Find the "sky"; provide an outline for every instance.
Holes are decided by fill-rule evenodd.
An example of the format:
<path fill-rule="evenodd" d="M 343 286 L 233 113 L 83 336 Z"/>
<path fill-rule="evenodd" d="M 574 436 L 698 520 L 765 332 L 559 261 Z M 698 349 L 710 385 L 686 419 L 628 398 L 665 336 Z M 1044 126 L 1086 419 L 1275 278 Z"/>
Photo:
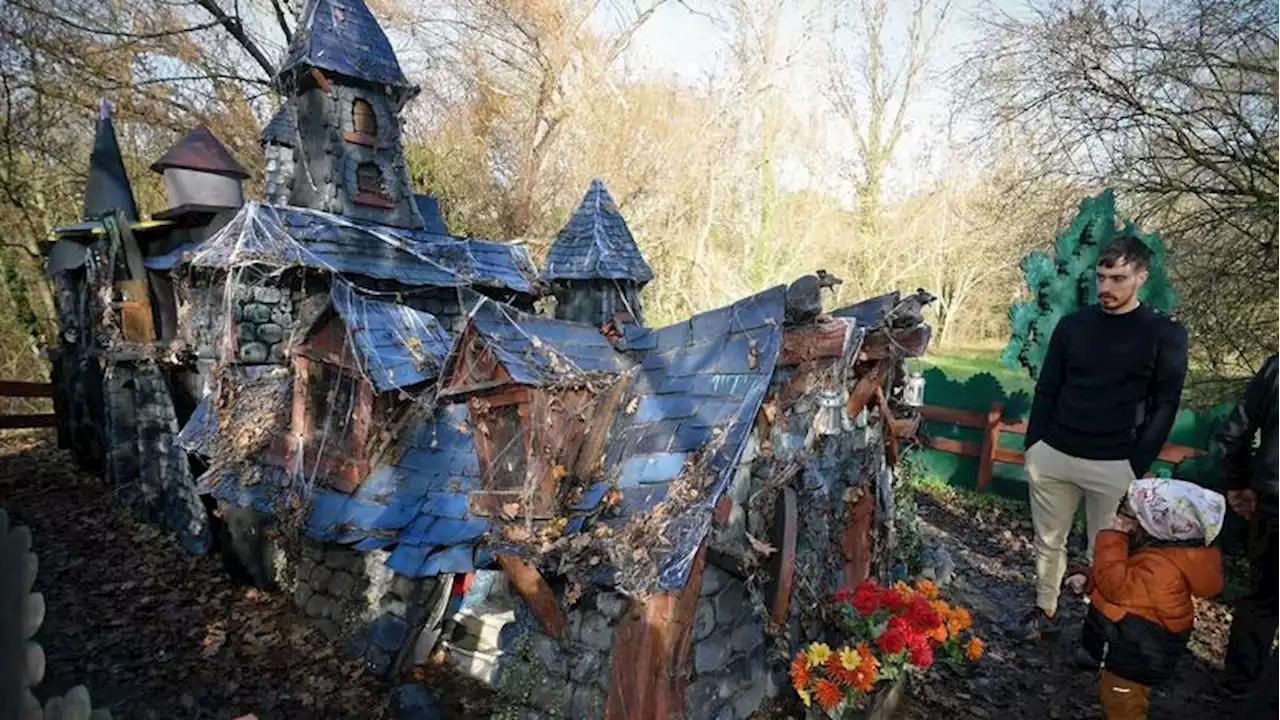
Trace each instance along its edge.
<path fill-rule="evenodd" d="M 995 10 L 1016 13 L 1027 5 L 1027 0 L 953 0 L 950 12 L 930 52 L 930 74 L 908 107 L 907 126 L 888 181 L 890 192 L 917 188 L 942 174 L 948 155 L 938 147 L 952 108 L 954 71 L 968 45 L 977 40 L 977 14 Z M 637 34 L 623 60 L 633 72 L 677 78 L 691 84 L 702 84 L 726 62 L 726 31 L 685 3 L 667 0 Z M 825 70 L 802 68 L 791 86 L 795 110 L 802 113 L 823 101 L 818 95 L 825 93 Z M 890 19 L 890 32 L 904 33 L 910 6 L 905 0 L 896 0 Z M 833 118 L 827 130 L 836 145 L 853 142 L 840 120 Z M 977 132 L 962 117 L 956 133 Z M 793 184 L 805 185 L 809 182 L 803 175 L 792 175 Z M 617 22 L 616 15 L 608 15 L 602 22 Z M 716 0 L 707 0 L 700 10 Z M 792 32 L 799 30 L 792 21 Z"/>

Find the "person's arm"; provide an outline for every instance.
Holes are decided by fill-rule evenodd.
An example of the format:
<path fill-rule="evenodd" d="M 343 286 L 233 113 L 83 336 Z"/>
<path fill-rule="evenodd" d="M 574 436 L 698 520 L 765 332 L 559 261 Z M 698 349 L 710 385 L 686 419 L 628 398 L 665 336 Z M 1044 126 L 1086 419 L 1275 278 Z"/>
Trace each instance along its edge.
<path fill-rule="evenodd" d="M 1053 331 L 1036 386 L 1025 435 L 1025 449 L 1029 449 L 1043 438 L 1054 411 L 1054 407 L 1063 385 L 1065 373 L 1065 359 L 1063 353 L 1066 317 L 1057 324 Z"/>
<path fill-rule="evenodd" d="M 1144 421 L 1138 432 L 1130 460 L 1135 477 L 1143 477 L 1159 454 L 1168 437 L 1176 416 L 1187 368 L 1188 339 L 1186 329 L 1179 323 L 1169 321 L 1167 326 L 1161 329 L 1158 341 L 1155 374 L 1150 389 Z"/>
<path fill-rule="evenodd" d="M 1244 490 L 1250 488 L 1251 474 L 1250 463 L 1252 455 L 1254 437 L 1260 425 L 1263 402 L 1267 397 L 1270 384 L 1268 377 L 1275 372 L 1276 356 L 1271 356 L 1250 382 L 1241 398 L 1222 423 L 1214 439 L 1221 452 L 1221 466 L 1223 478 L 1228 490 Z"/>

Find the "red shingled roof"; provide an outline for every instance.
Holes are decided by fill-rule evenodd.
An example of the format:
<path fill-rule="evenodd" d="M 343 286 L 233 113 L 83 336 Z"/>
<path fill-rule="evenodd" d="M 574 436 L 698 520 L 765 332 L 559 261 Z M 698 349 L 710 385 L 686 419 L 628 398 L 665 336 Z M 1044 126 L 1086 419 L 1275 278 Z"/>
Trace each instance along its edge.
<path fill-rule="evenodd" d="M 248 174 L 225 146 L 205 127 L 201 126 L 192 130 L 180 141 L 174 145 L 160 158 L 151 165 L 151 169 L 156 172 L 162 172 L 168 168 L 179 168 L 246 178 Z"/>

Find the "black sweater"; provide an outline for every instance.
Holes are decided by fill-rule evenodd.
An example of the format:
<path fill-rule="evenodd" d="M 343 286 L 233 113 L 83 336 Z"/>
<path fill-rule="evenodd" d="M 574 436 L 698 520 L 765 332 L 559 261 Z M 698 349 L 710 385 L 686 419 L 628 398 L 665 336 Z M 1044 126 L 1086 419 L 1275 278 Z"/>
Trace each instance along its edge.
<path fill-rule="evenodd" d="M 1142 304 L 1134 311 L 1120 315 L 1107 314 L 1098 306 L 1088 306 L 1061 319 L 1054 331 L 1037 384 L 1026 436 L 1026 448 L 1041 440 L 1062 452 L 1081 458 L 1104 460 L 1128 459 L 1136 476 L 1142 478 L 1158 455 L 1175 420 L 1187 365 L 1187 332 L 1179 322 Z"/>
<path fill-rule="evenodd" d="M 1215 438 L 1222 451 L 1221 468 L 1228 489 L 1255 489 L 1260 510 L 1274 519 L 1277 514 L 1277 480 L 1278 404 L 1277 355 L 1272 355 L 1264 363 L 1261 369 L 1248 386 L 1239 402 L 1221 425 Z M 1258 447 L 1254 447 L 1254 435 L 1260 435 Z"/>

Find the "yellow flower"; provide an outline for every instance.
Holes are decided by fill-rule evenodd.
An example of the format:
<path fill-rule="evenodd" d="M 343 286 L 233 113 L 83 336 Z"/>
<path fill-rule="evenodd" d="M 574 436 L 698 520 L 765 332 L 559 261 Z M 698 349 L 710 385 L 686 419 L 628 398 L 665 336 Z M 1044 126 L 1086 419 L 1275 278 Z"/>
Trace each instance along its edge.
<path fill-rule="evenodd" d="M 909 585 L 902 581 L 898 581 L 893 586 L 893 590 L 897 591 L 904 599 L 908 598 L 912 595 L 913 591 Z"/>
<path fill-rule="evenodd" d="M 826 662 L 833 653 L 827 644 L 815 642 L 810 644 L 806 652 L 806 658 L 808 663 L 811 668 L 820 666 Z"/>
<path fill-rule="evenodd" d="M 809 690 L 797 688 L 797 692 L 806 707 L 810 707 L 811 703 L 811 694 Z"/>
<path fill-rule="evenodd" d="M 854 671 L 861 665 L 862 658 L 855 649 L 847 647 L 842 647 L 839 651 L 839 655 L 841 664 L 847 671 Z"/>

